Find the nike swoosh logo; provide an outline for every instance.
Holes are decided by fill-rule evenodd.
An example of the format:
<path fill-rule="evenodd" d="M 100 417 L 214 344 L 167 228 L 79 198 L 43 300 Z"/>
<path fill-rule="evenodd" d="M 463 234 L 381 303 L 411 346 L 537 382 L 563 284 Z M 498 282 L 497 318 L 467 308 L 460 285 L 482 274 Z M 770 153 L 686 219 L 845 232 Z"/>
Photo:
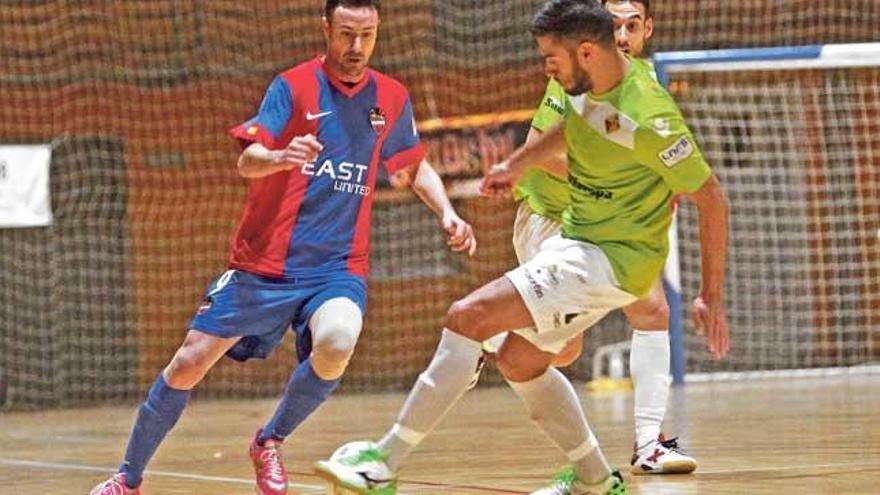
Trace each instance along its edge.
<path fill-rule="evenodd" d="M 332 111 L 328 111 L 326 112 L 322 112 L 317 114 L 313 114 L 310 112 L 307 113 L 306 118 L 309 121 L 315 120 L 322 117 L 329 115 L 333 113 Z"/>

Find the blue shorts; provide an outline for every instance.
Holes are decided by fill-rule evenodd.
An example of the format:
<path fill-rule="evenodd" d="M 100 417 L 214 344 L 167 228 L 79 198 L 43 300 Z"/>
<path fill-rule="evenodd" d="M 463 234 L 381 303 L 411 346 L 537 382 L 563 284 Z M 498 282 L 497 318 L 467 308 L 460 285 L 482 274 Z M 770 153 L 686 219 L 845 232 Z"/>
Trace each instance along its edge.
<path fill-rule="evenodd" d="M 253 358 L 266 358 L 278 345 L 289 327 L 297 334 L 296 349 L 300 360 L 306 359 L 311 351 L 311 334 L 308 324 L 311 317 L 324 302 L 339 297 L 348 298 L 358 305 L 362 314 L 366 314 L 366 284 L 363 278 L 346 272 L 336 272 L 293 279 L 277 279 L 258 275 L 239 270 L 229 270 L 214 281 L 209 288 L 196 314 L 190 322 L 189 328 L 222 338 L 243 337 L 226 354 L 232 358 L 241 361 Z"/>

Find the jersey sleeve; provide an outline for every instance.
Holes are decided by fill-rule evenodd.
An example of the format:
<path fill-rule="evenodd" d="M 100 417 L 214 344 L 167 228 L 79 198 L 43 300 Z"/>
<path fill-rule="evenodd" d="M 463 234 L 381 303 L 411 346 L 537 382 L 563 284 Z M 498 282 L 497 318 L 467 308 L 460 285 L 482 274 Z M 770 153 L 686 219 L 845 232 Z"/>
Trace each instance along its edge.
<path fill-rule="evenodd" d="M 383 144 L 381 157 L 389 174 L 393 174 L 411 165 L 421 162 L 426 155 L 417 130 L 410 98 L 407 96 L 403 107 L 390 132 L 389 136 Z"/>
<path fill-rule="evenodd" d="M 270 149 L 275 149 L 286 143 L 277 142 L 291 118 L 293 107 L 293 100 L 289 85 L 282 77 L 278 76 L 272 82 L 268 88 L 256 116 L 230 130 L 230 135 L 239 140 L 243 148 L 253 143 L 257 142 Z"/>
<path fill-rule="evenodd" d="M 531 125 L 539 131 L 544 132 L 556 124 L 562 121 L 564 116 L 566 105 L 567 95 L 561 85 L 553 79 L 548 84 L 541 102 L 532 119 Z"/>
<path fill-rule="evenodd" d="M 665 116 L 658 116 L 637 129 L 635 141 L 635 154 L 639 162 L 657 172 L 674 193 L 692 193 L 699 189 L 712 174 L 711 169 L 705 160 L 692 134 L 680 114 Z"/>

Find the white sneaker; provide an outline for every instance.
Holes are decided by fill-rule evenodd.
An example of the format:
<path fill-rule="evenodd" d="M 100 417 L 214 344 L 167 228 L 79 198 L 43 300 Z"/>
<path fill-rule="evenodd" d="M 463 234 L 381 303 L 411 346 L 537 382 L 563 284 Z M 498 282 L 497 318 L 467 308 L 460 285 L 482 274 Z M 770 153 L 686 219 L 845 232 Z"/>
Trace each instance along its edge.
<path fill-rule="evenodd" d="M 631 462 L 631 473 L 635 475 L 640 474 L 686 474 L 695 471 L 697 467 L 695 459 L 682 453 L 678 449 L 677 438 L 667 439 L 661 434 L 659 438 L 634 450 Z"/>
<path fill-rule="evenodd" d="M 346 444 L 336 450 L 329 460 L 316 462 L 314 467 L 316 475 L 328 482 L 332 488 L 340 488 L 361 495 L 395 495 L 397 490 L 397 478 L 385 462 L 386 457 L 379 451 L 374 443 L 359 441 Z"/>
<path fill-rule="evenodd" d="M 627 495 L 626 485 L 619 471 L 614 471 L 602 482 L 593 485 L 589 485 L 579 480 L 572 467 L 569 467 L 557 474 L 552 484 L 537 491 L 531 493 L 530 495 Z"/>

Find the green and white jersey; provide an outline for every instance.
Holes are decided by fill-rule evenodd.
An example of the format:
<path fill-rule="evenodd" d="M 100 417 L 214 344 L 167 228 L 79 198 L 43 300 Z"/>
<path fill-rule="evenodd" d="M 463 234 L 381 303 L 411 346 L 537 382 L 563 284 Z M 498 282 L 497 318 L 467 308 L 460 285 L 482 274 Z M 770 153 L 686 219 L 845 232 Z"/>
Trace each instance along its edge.
<path fill-rule="evenodd" d="M 674 194 L 694 192 L 702 186 L 712 173 L 674 101 L 655 79 L 650 64 L 634 60 L 629 71 L 621 83 L 611 91 L 601 95 L 589 94 L 580 106 L 567 102 L 564 121 L 568 151 L 571 204 L 563 213 L 563 236 L 599 245 L 608 258 L 622 287 L 632 294 L 641 297 L 648 293 L 660 274 L 668 252 L 668 230 L 672 216 L 670 201 Z"/>
<path fill-rule="evenodd" d="M 514 198 L 519 201 L 523 201 L 532 211 L 561 223 L 562 212 L 571 200 L 567 182 L 559 177 L 538 168 L 531 168 L 523 176 L 518 183 L 514 193 Z M 545 132 L 563 120 L 566 102 L 570 97 L 577 107 L 584 96 L 571 97 L 567 94 L 562 86 L 552 78 L 548 83 L 540 105 L 532 119 L 531 126 L 541 132 Z M 644 59 L 633 59 L 633 63 L 643 65 L 649 70 L 652 76 L 656 80 L 655 72 L 652 64 Z"/>

